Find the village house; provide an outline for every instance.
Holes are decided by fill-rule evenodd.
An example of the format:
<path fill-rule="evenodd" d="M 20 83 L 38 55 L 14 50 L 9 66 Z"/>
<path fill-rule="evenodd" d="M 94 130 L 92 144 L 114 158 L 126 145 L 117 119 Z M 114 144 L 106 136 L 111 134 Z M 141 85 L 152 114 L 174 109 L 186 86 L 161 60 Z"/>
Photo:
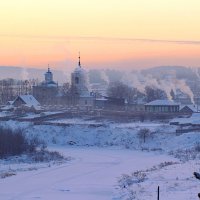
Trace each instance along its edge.
<path fill-rule="evenodd" d="M 126 103 L 125 99 L 121 98 L 109 97 L 104 96 L 100 98 L 96 98 L 95 101 L 95 108 L 100 109 L 118 110 L 125 110 Z"/>
<path fill-rule="evenodd" d="M 31 95 L 20 95 L 16 97 L 12 104 L 13 107 L 18 111 L 25 112 L 27 111 L 38 112 L 42 111 L 42 109 L 39 102 Z"/>
<path fill-rule="evenodd" d="M 155 100 L 151 102 L 145 104 L 145 110 L 146 112 L 161 113 L 174 113 L 179 112 L 180 106 L 179 104 L 173 101 L 169 100 Z"/>
<path fill-rule="evenodd" d="M 197 105 L 181 105 L 180 108 L 180 113 L 188 115 L 192 115 L 192 113 L 198 112 L 198 108 Z"/>

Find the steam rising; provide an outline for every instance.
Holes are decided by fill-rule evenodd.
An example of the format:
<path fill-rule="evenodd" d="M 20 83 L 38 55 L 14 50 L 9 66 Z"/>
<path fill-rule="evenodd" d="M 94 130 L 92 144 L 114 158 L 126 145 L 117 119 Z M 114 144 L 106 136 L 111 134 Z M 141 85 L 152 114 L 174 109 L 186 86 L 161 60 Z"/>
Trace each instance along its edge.
<path fill-rule="evenodd" d="M 185 80 L 179 80 L 174 77 L 173 76 L 161 79 L 157 79 L 150 75 L 145 76 L 139 72 L 134 73 L 126 72 L 121 81 L 126 84 L 138 89 L 138 91 L 144 94 L 145 94 L 145 88 L 147 87 L 151 87 L 151 88 L 163 90 L 166 94 L 168 99 L 171 100 L 172 100 L 171 91 L 173 91 L 176 95 L 177 91 L 178 90 L 179 90 L 190 97 L 192 103 L 194 104 L 194 97 L 193 93 L 190 88 L 186 83 Z"/>
<path fill-rule="evenodd" d="M 29 78 L 29 74 L 26 68 L 23 68 L 21 74 L 22 80 L 28 80 Z"/>
<path fill-rule="evenodd" d="M 101 79 L 104 80 L 107 85 L 109 84 L 109 78 L 106 73 L 105 70 L 102 70 L 100 74 Z"/>
<path fill-rule="evenodd" d="M 196 75 L 198 79 L 199 81 L 200 79 L 199 69 L 197 68 L 193 68 L 192 70 Z"/>

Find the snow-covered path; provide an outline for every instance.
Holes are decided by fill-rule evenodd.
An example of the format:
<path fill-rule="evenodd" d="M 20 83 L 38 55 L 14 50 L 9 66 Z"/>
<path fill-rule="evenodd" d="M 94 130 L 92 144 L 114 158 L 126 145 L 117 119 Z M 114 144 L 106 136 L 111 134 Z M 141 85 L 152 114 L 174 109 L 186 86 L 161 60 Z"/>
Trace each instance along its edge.
<path fill-rule="evenodd" d="M 62 165 L 28 172 L 21 172 L 14 176 L 4 179 L 0 179 L 0 199 L 7 200 L 23 200 L 36 199 L 49 200 L 53 199 L 62 200 L 66 199 L 73 200 L 110 200 L 114 199 L 114 189 L 117 182 L 117 177 L 124 173 L 129 173 L 136 170 L 148 168 L 161 162 L 172 160 L 174 159 L 163 155 L 156 155 L 152 153 L 146 153 L 135 151 L 120 149 L 102 148 L 76 147 L 66 147 L 62 148 L 55 148 L 67 156 L 75 157 L 73 161 Z"/>

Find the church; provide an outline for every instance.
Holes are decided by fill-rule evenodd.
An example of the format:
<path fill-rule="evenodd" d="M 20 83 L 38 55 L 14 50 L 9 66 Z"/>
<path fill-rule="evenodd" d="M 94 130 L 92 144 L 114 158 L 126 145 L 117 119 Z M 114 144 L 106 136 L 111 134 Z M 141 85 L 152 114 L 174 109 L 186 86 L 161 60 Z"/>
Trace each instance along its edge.
<path fill-rule="evenodd" d="M 93 108 L 94 104 L 94 97 L 93 93 L 89 91 L 89 84 L 87 72 L 82 68 L 80 60 L 80 53 L 79 55 L 79 60 L 78 65 L 75 69 L 71 74 L 71 86 L 76 92 L 78 96 L 78 100 L 77 103 L 80 109 L 85 109 L 89 110 L 89 109 Z"/>
<path fill-rule="evenodd" d="M 44 74 L 45 78 L 45 80 L 38 85 L 37 86 L 33 86 L 33 95 L 40 103 L 44 105 L 47 104 L 47 105 L 51 104 L 55 104 L 56 102 L 56 98 L 55 98 L 58 94 L 58 85 L 53 79 L 53 74 L 50 70 L 50 68 L 48 65 L 48 71 Z"/>
<path fill-rule="evenodd" d="M 81 110 L 89 110 L 93 108 L 94 104 L 94 96 L 92 92 L 90 92 L 89 88 L 89 84 L 87 72 L 82 68 L 80 60 L 80 53 L 79 55 L 79 59 L 77 67 L 74 70 L 71 74 L 71 86 L 69 91 L 66 95 L 61 92 L 62 90 L 62 86 L 58 86 L 58 85 L 53 79 L 53 74 L 51 71 L 49 65 L 47 71 L 44 75 L 44 81 L 43 81 L 39 84 L 35 86 L 33 86 L 33 96 L 43 105 L 57 105 L 57 106 L 61 104 L 64 106 L 75 106 Z"/>

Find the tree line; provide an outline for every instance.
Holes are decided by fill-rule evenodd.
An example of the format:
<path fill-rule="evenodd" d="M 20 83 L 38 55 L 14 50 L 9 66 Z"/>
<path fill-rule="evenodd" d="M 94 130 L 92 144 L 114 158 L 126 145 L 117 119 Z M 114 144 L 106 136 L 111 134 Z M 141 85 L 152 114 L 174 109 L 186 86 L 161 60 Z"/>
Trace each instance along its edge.
<path fill-rule="evenodd" d="M 138 90 L 138 89 L 127 85 L 119 81 L 115 82 L 113 82 L 109 84 L 107 91 L 107 94 L 109 97 L 120 98 L 126 99 L 128 103 L 138 102 L 137 101 L 138 99 L 142 99 L 146 102 L 150 102 L 157 99 L 167 99 L 167 95 L 164 90 L 158 89 L 159 88 L 154 88 L 149 86 L 145 87 L 145 91 L 143 93 Z M 175 99 L 175 95 L 173 91 L 171 91 L 172 100 L 173 99 Z"/>

